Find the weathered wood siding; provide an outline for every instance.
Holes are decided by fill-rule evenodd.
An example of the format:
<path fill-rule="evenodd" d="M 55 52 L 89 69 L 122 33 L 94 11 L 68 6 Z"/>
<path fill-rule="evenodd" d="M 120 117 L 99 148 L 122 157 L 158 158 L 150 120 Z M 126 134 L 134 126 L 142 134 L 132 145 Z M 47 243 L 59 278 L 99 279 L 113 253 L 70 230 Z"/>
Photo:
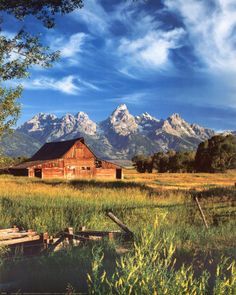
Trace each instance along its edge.
<path fill-rule="evenodd" d="M 111 169 L 97 168 L 95 174 L 95 178 L 100 178 L 100 179 L 104 178 L 109 179 L 115 179 L 116 177 L 116 169 Z"/>
<path fill-rule="evenodd" d="M 81 142 L 77 142 L 66 154 L 64 157 L 64 169 L 65 177 L 68 178 L 90 178 L 94 177 L 95 166 L 95 162 L 96 158 L 86 145 Z"/>
<path fill-rule="evenodd" d="M 63 157 L 59 159 L 34 162 L 31 162 L 30 166 L 24 169 L 24 175 L 31 177 L 37 177 L 49 179 L 52 178 L 65 178 L 69 179 L 78 178 L 104 178 L 115 179 L 117 175 L 117 169 L 121 169 L 116 165 L 106 161 L 98 160 L 89 148 L 81 141 L 76 141 L 74 145 L 66 152 Z M 23 170 L 18 172 L 20 176 L 23 174 Z"/>

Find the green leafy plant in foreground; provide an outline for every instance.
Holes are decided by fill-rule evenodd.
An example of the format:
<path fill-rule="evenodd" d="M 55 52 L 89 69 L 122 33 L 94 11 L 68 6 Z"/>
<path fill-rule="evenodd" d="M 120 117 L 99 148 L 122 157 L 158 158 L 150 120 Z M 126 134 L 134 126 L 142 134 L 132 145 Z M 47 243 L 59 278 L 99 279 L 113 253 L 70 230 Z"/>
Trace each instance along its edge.
<path fill-rule="evenodd" d="M 210 274 L 206 271 L 203 271 L 200 276 L 196 276 L 192 266 L 182 265 L 179 269 L 175 265 L 176 261 L 174 257 L 176 248 L 173 243 L 174 237 L 165 233 L 160 236 L 156 222 L 151 231 L 145 229 L 140 236 L 140 238 L 134 242 L 134 248 L 131 252 L 124 256 L 116 262 L 116 268 L 113 275 L 109 276 L 103 268 L 103 261 L 104 255 L 100 248 L 95 248 L 93 252 L 94 258 L 92 264 L 92 273 L 88 275 L 89 294 L 183 294 L 193 295 L 202 294 L 213 294 L 217 295 L 224 294 L 235 294 L 236 288 L 236 278 L 235 263 L 225 259 L 217 266 L 215 285 L 210 290 L 209 283 Z"/>

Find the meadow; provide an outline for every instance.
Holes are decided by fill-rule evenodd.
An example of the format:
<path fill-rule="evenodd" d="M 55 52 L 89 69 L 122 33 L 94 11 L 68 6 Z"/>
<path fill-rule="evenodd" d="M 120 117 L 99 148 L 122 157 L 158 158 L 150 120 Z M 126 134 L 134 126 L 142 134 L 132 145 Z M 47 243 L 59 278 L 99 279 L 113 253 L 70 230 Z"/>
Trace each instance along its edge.
<path fill-rule="evenodd" d="M 81 225 L 89 229 L 104 230 L 118 229 L 106 215 L 107 210 L 112 210 L 134 233 L 134 242 L 115 241 L 104 241 L 58 252 L 46 257 L 22 257 L 18 252 L 11 260 L 7 254 L 7 249 L 1 249 L 0 272 L 0 283 L 1 291 L 48 292 L 63 292 L 69 294 L 80 292 L 97 294 L 236 294 L 235 248 L 236 232 L 235 228 L 236 212 L 235 208 L 236 200 L 236 171 L 230 171 L 224 174 L 138 174 L 132 170 L 127 170 L 123 181 L 111 181 L 77 180 L 69 181 L 29 179 L 21 177 L 0 176 L 0 228 L 16 225 L 26 229 L 31 228 L 40 232 L 48 232 L 53 235 L 70 225 L 77 231 Z M 209 228 L 205 228 L 194 199 L 195 195 L 198 197 L 205 213 Z"/>

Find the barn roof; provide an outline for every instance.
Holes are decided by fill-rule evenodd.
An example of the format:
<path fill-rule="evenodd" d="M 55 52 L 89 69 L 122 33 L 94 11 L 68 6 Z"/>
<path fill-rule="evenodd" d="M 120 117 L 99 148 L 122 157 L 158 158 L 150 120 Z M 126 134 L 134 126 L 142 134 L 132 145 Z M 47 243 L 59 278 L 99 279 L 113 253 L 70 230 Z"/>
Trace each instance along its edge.
<path fill-rule="evenodd" d="M 81 138 L 78 138 L 70 140 L 65 141 L 55 142 L 45 143 L 32 157 L 29 161 L 47 160 L 51 160 L 60 158 L 76 143 L 74 142 L 80 141 L 84 142 L 84 140 L 81 136 Z"/>
<path fill-rule="evenodd" d="M 46 162 L 51 162 L 49 161 L 41 160 L 41 161 L 39 160 L 37 161 L 26 161 L 16 165 L 9 168 L 10 170 L 19 169 L 26 169 L 30 167 L 35 166 L 42 164 Z"/>

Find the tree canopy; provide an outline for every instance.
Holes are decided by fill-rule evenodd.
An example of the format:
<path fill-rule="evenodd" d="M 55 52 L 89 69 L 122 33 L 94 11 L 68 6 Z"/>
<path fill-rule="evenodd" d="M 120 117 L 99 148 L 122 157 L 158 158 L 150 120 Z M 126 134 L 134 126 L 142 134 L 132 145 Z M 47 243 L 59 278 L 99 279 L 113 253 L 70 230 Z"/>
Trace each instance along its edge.
<path fill-rule="evenodd" d="M 170 150 L 167 152 L 158 152 L 151 156 L 140 155 L 133 157 L 132 160 L 137 171 L 142 173 L 147 172 L 151 173 L 153 169 L 161 173 L 166 172 L 223 172 L 229 169 L 236 169 L 236 136 L 230 135 L 225 136 L 221 135 L 217 135 L 199 144 L 197 152 L 191 151 L 181 151 L 177 152 Z"/>
<path fill-rule="evenodd" d="M 49 29 L 55 25 L 55 16 L 59 14 L 63 15 L 83 6 L 83 0 L 2 0 L 0 3 L 0 13 L 2 13 L 0 27 L 0 135 L 6 130 L 16 123 L 16 121 L 20 113 L 20 105 L 18 101 L 22 93 L 23 88 L 19 85 L 14 88 L 7 88 L 5 82 L 9 80 L 27 78 L 29 75 L 29 68 L 34 65 L 38 65 L 44 67 L 50 67 L 59 57 L 59 52 L 50 52 L 50 48 L 42 45 L 39 36 L 35 36 L 29 33 L 23 26 L 25 17 L 31 15 L 35 17 L 41 21 L 43 25 Z M 3 13 L 9 13 L 22 23 L 22 27 L 14 36 L 4 35 L 1 31 L 1 26 L 4 22 Z"/>
<path fill-rule="evenodd" d="M 43 22 L 44 26 L 50 28 L 55 25 L 55 14 L 65 14 L 69 13 L 78 8 L 83 8 L 83 0 L 1 0 L 0 5 L 0 11 L 4 11 L 14 16 L 19 20 L 23 20 L 27 15 L 32 15 L 36 17 Z"/>
<path fill-rule="evenodd" d="M 236 169 L 236 137 L 232 135 L 222 136 L 224 135 L 217 135 L 206 141 L 199 144 L 196 155 L 195 161 L 195 165 L 196 171 L 203 172 L 219 172 L 224 171 L 228 169 Z"/>

